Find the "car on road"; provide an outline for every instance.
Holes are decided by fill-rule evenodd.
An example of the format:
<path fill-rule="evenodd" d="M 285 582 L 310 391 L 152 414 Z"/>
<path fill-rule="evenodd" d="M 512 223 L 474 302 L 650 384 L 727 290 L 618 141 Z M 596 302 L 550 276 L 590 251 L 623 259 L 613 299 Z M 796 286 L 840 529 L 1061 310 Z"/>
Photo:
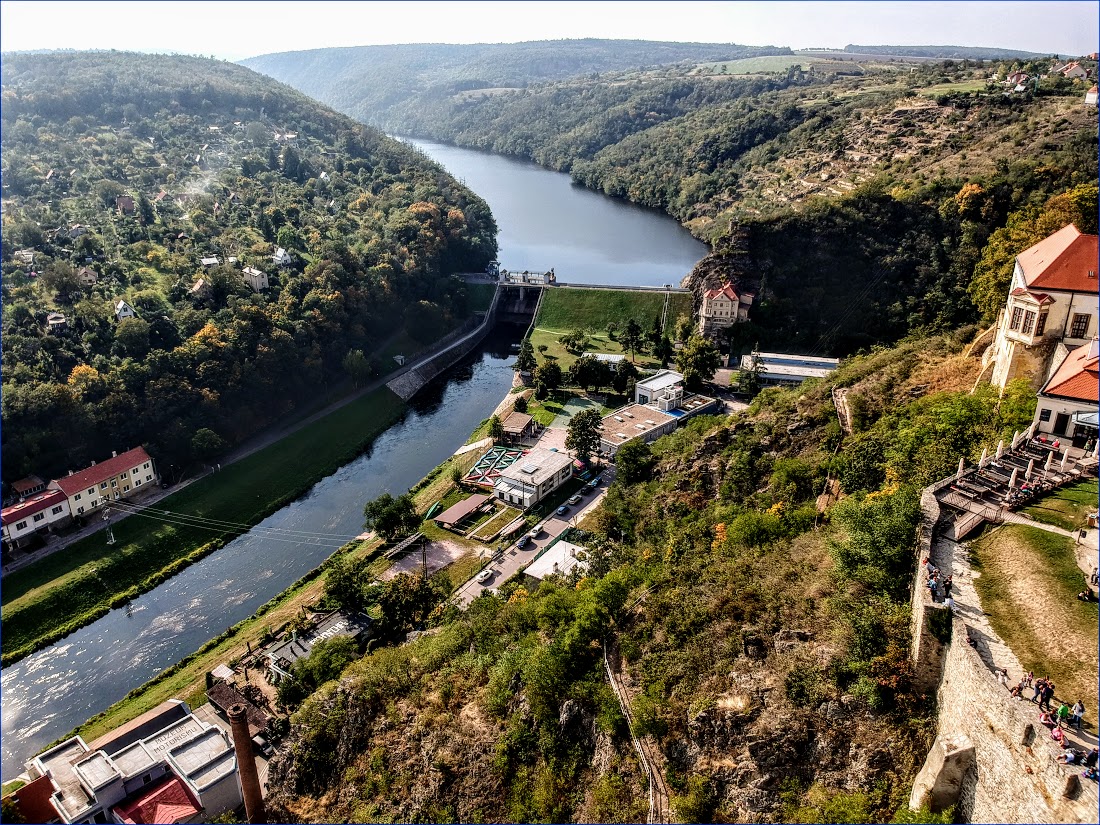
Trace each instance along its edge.
<path fill-rule="evenodd" d="M 493 576 L 494 572 L 491 568 L 486 568 L 476 575 L 476 581 L 479 583 L 483 583 L 489 580 Z"/>
<path fill-rule="evenodd" d="M 529 533 L 521 537 L 517 543 L 517 548 L 521 549 L 531 543 L 532 539 Z"/>
<path fill-rule="evenodd" d="M 556 515 L 560 516 L 564 515 L 569 509 L 568 505 L 563 505 L 556 509 Z"/>
<path fill-rule="evenodd" d="M 593 491 L 597 489 L 598 485 L 598 479 L 594 479 L 589 482 L 586 486 L 589 491 Z"/>
<path fill-rule="evenodd" d="M 581 501 L 581 497 L 578 493 L 568 499 L 568 504 L 576 506 Z"/>

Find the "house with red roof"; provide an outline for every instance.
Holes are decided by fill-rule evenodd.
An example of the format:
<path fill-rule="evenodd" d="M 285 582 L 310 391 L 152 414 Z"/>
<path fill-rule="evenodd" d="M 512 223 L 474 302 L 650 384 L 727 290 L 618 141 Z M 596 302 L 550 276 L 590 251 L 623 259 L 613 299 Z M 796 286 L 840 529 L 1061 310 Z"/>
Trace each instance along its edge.
<path fill-rule="evenodd" d="M 146 485 L 150 485 L 156 480 L 156 472 L 153 460 L 143 448 L 138 447 L 120 455 L 113 451 L 111 458 L 75 473 L 70 471 L 68 475 L 50 482 L 49 489 L 61 491 L 67 499 L 70 512 L 73 517 L 89 514 L 112 501 L 129 498 Z"/>
<path fill-rule="evenodd" d="M 1061 352 L 1056 354 L 1057 365 L 1039 392 L 1035 417 L 1036 431 L 1072 439 L 1075 447 L 1083 447 L 1088 438 L 1094 438 L 1097 433 L 1096 416 L 1100 402 L 1100 340 L 1095 336 L 1090 342 L 1070 350 L 1059 346 Z"/>
<path fill-rule="evenodd" d="M 699 313 L 699 333 L 714 336 L 719 331 L 729 327 L 738 322 L 747 320 L 749 309 L 755 296 L 746 292 L 737 292 L 733 287 L 731 282 L 727 281 L 720 288 L 708 290 L 704 294 Z"/>
<path fill-rule="evenodd" d="M 67 521 L 71 516 L 67 496 L 58 490 L 45 490 L 27 497 L 12 505 L 4 508 L 0 513 L 3 540 L 10 545 L 21 546 L 34 535 L 59 522 Z"/>
<path fill-rule="evenodd" d="M 1095 84 L 1086 91 L 1084 101 L 1085 105 L 1096 106 L 1098 105 L 1098 88 Z"/>
<path fill-rule="evenodd" d="M 1098 236 L 1081 233 L 1074 225 L 1070 224 L 1017 255 L 1006 304 L 999 317 L 994 341 L 983 357 L 983 368 L 993 365 L 991 382 L 1003 390 L 1008 381 L 1021 377 L 1039 380 L 1045 375 L 1054 344 L 1061 342 L 1068 348 L 1086 344 L 1097 333 L 1098 299 Z"/>

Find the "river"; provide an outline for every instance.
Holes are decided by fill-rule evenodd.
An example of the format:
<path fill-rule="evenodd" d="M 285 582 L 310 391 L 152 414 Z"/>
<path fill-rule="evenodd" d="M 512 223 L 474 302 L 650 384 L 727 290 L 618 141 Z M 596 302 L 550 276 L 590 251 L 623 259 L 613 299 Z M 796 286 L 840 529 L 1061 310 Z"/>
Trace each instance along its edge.
<path fill-rule="evenodd" d="M 709 249 L 675 221 L 659 211 L 615 199 L 573 183 L 568 175 L 548 170 L 525 160 L 437 143 L 401 138 L 425 152 L 487 201 L 497 222 L 500 266 L 513 271 L 544 271 L 553 268 L 560 282 L 645 286 L 678 285 Z"/>
<path fill-rule="evenodd" d="M 336 546 L 362 530 L 362 504 L 383 492 L 402 493 L 457 449 L 512 385 L 512 344 L 523 334 L 519 328 L 503 328 L 492 333 L 472 355 L 425 387 L 412 400 L 406 417 L 379 437 L 369 451 L 233 542 L 133 602 L 131 615 L 118 609 L 53 645 L 9 667 L 0 673 L 2 774 L 6 778 L 19 774 L 26 759 L 253 612 L 326 558 Z M 567 176 L 516 159 L 415 140 L 415 144 L 486 199 L 499 225 L 500 260 L 505 268 L 543 271 L 553 267 L 560 281 L 636 285 L 676 284 L 708 250 L 671 219 L 657 212 L 612 199 L 573 184 Z M 330 539 L 271 538 L 279 534 L 266 528 L 322 533 Z"/>

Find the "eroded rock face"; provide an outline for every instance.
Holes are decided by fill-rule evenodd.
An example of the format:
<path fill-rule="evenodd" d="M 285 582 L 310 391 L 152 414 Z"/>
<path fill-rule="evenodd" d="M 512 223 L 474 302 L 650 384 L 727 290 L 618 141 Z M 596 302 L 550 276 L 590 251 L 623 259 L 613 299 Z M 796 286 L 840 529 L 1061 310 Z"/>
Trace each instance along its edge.
<path fill-rule="evenodd" d="M 934 813 L 956 804 L 959 798 L 964 778 L 975 762 L 975 748 L 970 738 L 962 733 L 937 737 L 914 783 L 909 804 L 914 811 L 927 803 Z"/>

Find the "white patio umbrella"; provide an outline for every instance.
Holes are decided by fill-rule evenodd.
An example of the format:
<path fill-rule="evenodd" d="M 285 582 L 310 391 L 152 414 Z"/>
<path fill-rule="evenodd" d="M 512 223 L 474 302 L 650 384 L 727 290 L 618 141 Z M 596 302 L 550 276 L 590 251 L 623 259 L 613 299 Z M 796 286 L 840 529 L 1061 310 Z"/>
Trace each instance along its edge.
<path fill-rule="evenodd" d="M 1001 459 L 1004 453 L 1004 441 L 1002 438 L 998 443 L 996 451 L 996 459 Z"/>
<path fill-rule="evenodd" d="M 983 451 L 980 458 L 979 463 L 979 467 L 984 467 L 988 460 L 988 449 L 983 446 Z"/>
<path fill-rule="evenodd" d="M 1032 423 L 1029 427 L 1026 432 L 1026 439 L 1029 441 L 1034 438 L 1035 431 L 1037 427 L 1038 421 Z"/>
<path fill-rule="evenodd" d="M 1011 448 L 1016 449 L 1020 439 L 1020 435 L 1021 435 L 1019 431 L 1015 431 L 1011 443 Z"/>
<path fill-rule="evenodd" d="M 1069 457 L 1067 449 L 1063 454 L 1060 464 L 1059 472 L 1064 475 L 1067 463 Z"/>
<path fill-rule="evenodd" d="M 1025 473 L 1025 479 L 1030 481 L 1034 469 L 1035 459 L 1030 459 L 1027 466 Z"/>
<path fill-rule="evenodd" d="M 961 478 L 964 473 L 965 469 L 965 458 L 961 456 L 959 463 L 957 472 L 956 477 L 957 480 Z"/>
<path fill-rule="evenodd" d="M 1048 452 L 1047 456 L 1045 460 L 1043 470 L 1045 474 L 1049 473 L 1052 462 L 1053 456 L 1053 452 Z"/>
<path fill-rule="evenodd" d="M 1009 482 L 1009 488 L 1015 488 L 1018 476 L 1018 468 L 1014 468 L 1012 471 Z"/>

